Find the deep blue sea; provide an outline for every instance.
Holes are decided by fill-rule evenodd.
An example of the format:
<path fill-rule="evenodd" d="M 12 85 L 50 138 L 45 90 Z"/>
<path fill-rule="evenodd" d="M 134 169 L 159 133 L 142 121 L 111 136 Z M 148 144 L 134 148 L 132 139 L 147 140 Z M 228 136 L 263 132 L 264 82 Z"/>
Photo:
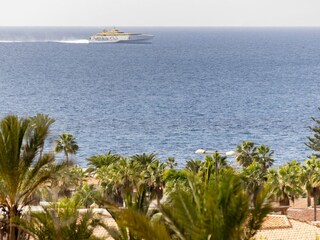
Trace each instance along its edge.
<path fill-rule="evenodd" d="M 77 139 L 80 149 L 74 159 L 82 166 L 86 165 L 85 159 L 93 155 L 102 154 L 110 151 L 124 155 L 155 152 L 163 160 L 170 156 L 175 157 L 182 167 L 186 160 L 193 158 L 202 159 L 193 152 L 199 148 L 226 151 L 234 150 L 237 144 L 244 140 L 250 140 L 256 143 L 269 145 L 273 149 L 277 165 L 293 159 L 302 161 L 311 153 L 304 144 L 311 133 L 307 127 L 313 124 L 311 117 L 320 117 L 320 28 L 134 28 L 124 27 L 119 30 L 152 34 L 156 36 L 152 44 L 87 44 L 86 39 L 102 29 L 97 27 L 87 28 L 9 28 L 1 27 L 0 35 L 0 118 L 10 114 L 16 114 L 20 116 L 30 116 L 40 112 L 48 114 L 56 119 L 47 147 L 51 150 L 54 139 L 62 132 L 71 132 Z"/>

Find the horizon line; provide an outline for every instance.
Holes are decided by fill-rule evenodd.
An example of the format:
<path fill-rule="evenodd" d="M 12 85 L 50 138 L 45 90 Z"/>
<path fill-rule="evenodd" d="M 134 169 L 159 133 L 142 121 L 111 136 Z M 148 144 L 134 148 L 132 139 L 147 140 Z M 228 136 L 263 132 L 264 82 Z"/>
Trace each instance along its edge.
<path fill-rule="evenodd" d="M 281 25 L 277 26 L 271 25 L 250 25 L 246 26 L 240 25 L 191 25 L 132 25 L 116 25 L 118 27 L 153 27 L 178 28 L 176 27 L 183 28 L 320 28 L 320 25 Z M 0 27 L 115 27 L 115 25 L 68 25 L 63 26 L 55 25 L 0 25 Z"/>

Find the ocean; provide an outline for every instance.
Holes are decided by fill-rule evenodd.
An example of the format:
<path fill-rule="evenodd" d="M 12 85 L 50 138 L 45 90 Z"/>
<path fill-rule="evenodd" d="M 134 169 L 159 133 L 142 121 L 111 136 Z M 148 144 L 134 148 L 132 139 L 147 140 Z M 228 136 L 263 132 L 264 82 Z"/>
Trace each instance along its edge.
<path fill-rule="evenodd" d="M 86 167 L 86 158 L 93 155 L 104 154 L 109 151 L 129 156 L 139 153 L 157 153 L 161 161 L 171 156 L 176 158 L 180 166 L 184 165 L 186 160 L 203 158 L 193 152 L 200 148 L 223 151 L 235 150 L 236 145 L 245 140 L 270 146 L 274 151 L 275 165 L 279 165 L 294 159 L 302 162 L 311 152 L 304 144 L 312 133 L 308 128 L 313 122 L 311 117 L 320 118 L 320 28 L 150 28 L 124 27 L 119 29 L 130 32 L 139 32 L 156 35 L 152 44 L 88 44 L 86 39 L 102 29 L 98 27 L 59 28 L 29 27 L 0 27 L 0 118 L 12 113 L 25 117 L 40 113 L 48 114 L 56 119 L 46 149 L 52 149 L 54 140 L 63 132 L 71 132 L 77 139 L 80 151 L 73 157 L 79 165 Z"/>

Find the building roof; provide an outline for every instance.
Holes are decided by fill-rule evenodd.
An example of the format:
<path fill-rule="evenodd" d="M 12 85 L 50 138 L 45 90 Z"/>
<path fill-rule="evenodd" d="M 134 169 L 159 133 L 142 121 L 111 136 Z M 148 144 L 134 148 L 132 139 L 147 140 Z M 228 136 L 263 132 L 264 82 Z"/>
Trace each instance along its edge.
<path fill-rule="evenodd" d="M 293 219 L 284 215 L 268 215 L 265 221 L 255 237 L 256 239 L 279 240 L 315 240 L 316 236 L 320 236 L 320 228 L 308 222 Z"/>

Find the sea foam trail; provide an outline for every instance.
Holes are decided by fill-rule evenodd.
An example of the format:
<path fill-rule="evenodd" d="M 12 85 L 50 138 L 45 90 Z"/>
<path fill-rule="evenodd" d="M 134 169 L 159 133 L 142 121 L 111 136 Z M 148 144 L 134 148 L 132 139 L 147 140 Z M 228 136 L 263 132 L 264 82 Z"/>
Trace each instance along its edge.
<path fill-rule="evenodd" d="M 0 40 L 0 43 L 60 43 L 77 44 L 86 44 L 90 42 L 86 39 L 78 39 L 76 40 Z"/>
<path fill-rule="evenodd" d="M 52 42 L 62 43 L 75 44 L 86 44 L 90 42 L 86 39 L 79 39 L 77 40 L 69 40 L 55 41 Z"/>
<path fill-rule="evenodd" d="M 20 43 L 25 41 L 8 40 L 0 40 L 0 43 Z"/>

